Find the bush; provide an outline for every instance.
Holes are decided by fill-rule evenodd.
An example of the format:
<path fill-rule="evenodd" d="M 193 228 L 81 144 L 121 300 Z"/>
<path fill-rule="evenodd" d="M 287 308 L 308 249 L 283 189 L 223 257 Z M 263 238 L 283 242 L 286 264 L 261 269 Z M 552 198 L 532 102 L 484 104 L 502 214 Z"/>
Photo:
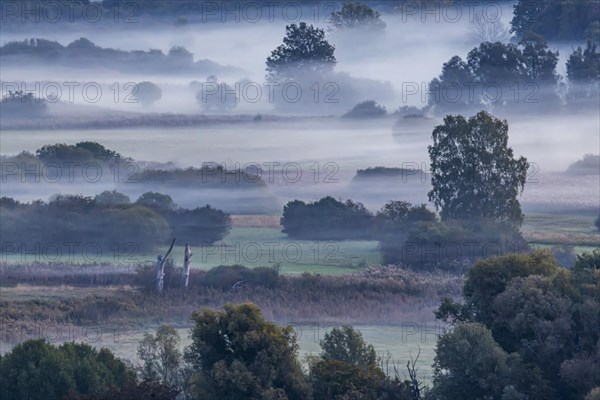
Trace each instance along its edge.
<path fill-rule="evenodd" d="M 281 224 L 284 228 L 282 232 L 296 238 L 318 240 L 370 239 L 372 235 L 372 229 L 373 215 L 360 203 L 356 203 L 350 200 L 342 202 L 330 197 L 325 197 L 315 202 L 307 203 L 297 200 L 287 203 L 284 207 Z"/>
<path fill-rule="evenodd" d="M 380 243 L 384 264 L 398 264 L 417 269 L 439 269 L 457 272 L 463 272 L 478 260 L 494 256 L 527 251 L 529 247 L 518 230 L 511 223 L 499 223 L 482 219 L 469 221 L 429 222 L 425 221 L 417 222 L 406 226 L 405 230 L 400 230 L 383 238 Z M 428 218 L 426 213 L 422 218 Z"/>
<path fill-rule="evenodd" d="M 228 290 L 248 286 L 255 286 L 274 287 L 278 284 L 279 274 L 275 268 L 265 267 L 249 268 L 239 265 L 232 266 L 218 266 L 207 271 L 202 280 L 202 285 Z"/>
<path fill-rule="evenodd" d="M 370 118 L 376 118 L 385 116 L 387 113 L 386 109 L 372 100 L 368 100 L 358 104 L 351 110 L 342 117 L 347 118 L 357 118 L 361 119 Z"/>
<path fill-rule="evenodd" d="M 162 90 L 155 84 L 146 80 L 135 85 L 134 97 L 144 106 L 149 106 L 161 99 L 162 95 Z"/>

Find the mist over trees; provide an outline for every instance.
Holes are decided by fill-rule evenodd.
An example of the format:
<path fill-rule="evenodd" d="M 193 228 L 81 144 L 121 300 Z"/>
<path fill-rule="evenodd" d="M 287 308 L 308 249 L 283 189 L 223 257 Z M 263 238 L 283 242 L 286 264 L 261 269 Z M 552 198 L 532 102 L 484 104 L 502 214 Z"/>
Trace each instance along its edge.
<path fill-rule="evenodd" d="M 9 92 L 3 96 L 0 102 L 0 111 L 5 118 L 22 118 L 33 119 L 45 117 L 48 113 L 48 106 L 46 100 L 37 98 L 33 93 L 26 93 L 22 91 L 9 91 Z"/>
<path fill-rule="evenodd" d="M 367 100 L 356 105 L 353 109 L 346 113 L 343 117 L 346 118 L 355 118 L 359 119 L 372 118 L 376 118 L 386 116 L 387 112 L 385 108 L 372 100 Z"/>
<path fill-rule="evenodd" d="M 87 38 L 81 38 L 74 41 L 65 46 L 58 42 L 40 38 L 33 38 L 17 42 L 9 42 L 0 47 L 1 61 L 6 65 L 18 65 L 22 64 L 37 65 L 54 65 L 83 68 L 102 67 L 112 71 L 129 72 L 137 72 L 141 71 L 159 73 L 183 72 L 208 74 L 227 70 L 226 68 L 206 59 L 195 61 L 192 53 L 179 46 L 173 46 L 167 54 L 158 49 L 125 51 L 111 48 L 105 48 L 97 45 Z"/>
<path fill-rule="evenodd" d="M 550 110 L 560 107 L 560 100 L 556 92 L 558 81 L 556 70 L 559 53 L 550 51 L 542 37 L 529 35 L 517 44 L 497 42 L 484 42 L 469 52 L 466 62 L 458 56 L 454 56 L 443 66 L 441 75 L 429 84 L 430 95 L 427 103 L 439 113 L 460 112 L 478 110 L 485 106 L 500 107 L 511 106 L 511 110 L 525 105 L 529 110 L 535 106 Z M 499 86 L 501 95 L 492 88 Z M 509 90 L 511 87 L 517 92 Z"/>
<path fill-rule="evenodd" d="M 192 209 L 182 209 L 175 205 L 169 196 L 156 193 L 148 193 L 141 196 L 136 203 L 127 203 L 128 197 L 117 192 L 104 192 L 95 197 L 88 197 L 77 195 L 57 195 L 48 202 L 36 201 L 29 203 L 22 203 L 6 197 L 0 198 L 0 213 L 3 222 L 0 231 L 2 235 L 2 252 L 22 255 L 25 249 L 36 249 L 43 243 L 50 244 L 55 243 L 55 238 L 60 237 L 62 243 L 74 243 L 81 247 L 89 246 L 93 247 L 92 256 L 120 254 L 129 251 L 133 253 L 149 251 L 162 244 L 175 235 L 182 241 L 197 245 L 211 243 L 222 239 L 229 230 L 229 215 L 208 205 Z M 58 256 L 69 249 L 63 249 L 61 244 Z M 164 205 L 165 201 L 169 203 L 168 207 Z"/>
<path fill-rule="evenodd" d="M 373 9 L 367 4 L 353 1 L 349 1 L 344 3 L 340 10 L 332 12 L 329 18 L 330 29 L 340 31 L 351 30 L 355 29 L 376 31 L 380 30 L 384 30 L 386 26 L 385 22 L 381 18 L 381 14 Z"/>
<path fill-rule="evenodd" d="M 134 96 L 143 106 L 147 107 L 152 105 L 158 101 L 162 98 L 162 91 L 158 85 L 148 81 L 144 81 L 137 84 L 134 89 Z"/>
<path fill-rule="evenodd" d="M 266 60 L 267 80 L 274 82 L 284 82 L 290 79 L 298 79 L 308 75 L 321 76 L 325 75 L 331 72 L 336 62 L 335 53 L 335 47 L 328 42 L 325 38 L 325 32 L 323 29 L 309 25 L 305 21 L 298 24 L 291 24 L 287 26 L 283 44 L 277 47 Z"/>

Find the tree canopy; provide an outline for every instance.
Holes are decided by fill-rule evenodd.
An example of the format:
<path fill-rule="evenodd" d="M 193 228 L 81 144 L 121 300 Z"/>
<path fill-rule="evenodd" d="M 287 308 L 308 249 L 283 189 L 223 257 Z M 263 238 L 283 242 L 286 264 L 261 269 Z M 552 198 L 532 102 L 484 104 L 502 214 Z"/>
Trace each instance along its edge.
<path fill-rule="evenodd" d="M 307 25 L 304 21 L 298 24 L 291 24 L 286 27 L 286 34 L 283 40 L 283 44 L 277 47 L 266 60 L 268 78 L 272 81 L 279 81 L 306 75 L 315 74 L 319 76 L 331 72 L 336 62 L 334 54 L 336 48 L 325 39 L 325 31 L 312 25 Z"/>
<path fill-rule="evenodd" d="M 363 28 L 371 30 L 383 30 L 386 26 L 385 22 L 381 19 L 381 14 L 373 9 L 368 4 L 352 1 L 348 1 L 342 6 L 341 10 L 332 12 L 330 16 L 330 24 L 333 30 L 345 30 L 359 28 Z"/>
<path fill-rule="evenodd" d="M 508 145 L 508 122 L 499 120 L 486 112 L 481 112 L 467 120 L 462 116 L 447 116 L 444 120 L 444 124 L 436 127 L 433 132 L 433 144 L 428 147 L 429 154 L 431 161 L 432 189 L 429 193 L 429 198 L 441 212 L 442 220 L 459 219 L 486 218 L 501 222 L 506 220 L 520 226 L 523 219 L 521 207 L 517 197 L 523 189 L 525 184 L 529 165 L 524 157 L 514 158 L 513 151 Z"/>
<path fill-rule="evenodd" d="M 185 357 L 195 371 L 192 377 L 194 397 L 206 400 L 275 400 L 279 399 L 296 400 L 305 400 L 310 392 L 310 388 L 306 381 L 296 357 L 298 346 L 291 326 L 284 327 L 265 321 L 256 305 L 246 303 L 238 305 L 225 305 L 223 312 L 206 309 L 196 312 L 192 316 L 195 325 L 191 333 L 192 342 Z"/>

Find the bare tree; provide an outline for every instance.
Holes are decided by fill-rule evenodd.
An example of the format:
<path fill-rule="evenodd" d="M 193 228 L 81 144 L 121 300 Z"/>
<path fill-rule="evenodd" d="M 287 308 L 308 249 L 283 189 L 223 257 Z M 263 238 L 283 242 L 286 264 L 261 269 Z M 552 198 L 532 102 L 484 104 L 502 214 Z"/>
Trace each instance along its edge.
<path fill-rule="evenodd" d="M 409 376 L 409 380 L 412 390 L 413 400 L 420 400 L 422 392 L 425 388 L 422 382 L 417 379 L 418 369 L 416 365 L 420 356 L 421 349 L 419 345 L 417 355 L 414 359 L 410 352 L 410 359 L 407 363 L 407 368 Z"/>
<path fill-rule="evenodd" d="M 509 40 L 511 36 L 508 30 L 500 20 L 493 21 L 485 18 L 480 14 L 475 12 L 474 20 L 469 26 L 469 35 L 474 41 L 481 42 L 505 42 Z"/>
<path fill-rule="evenodd" d="M 190 244 L 186 244 L 185 247 L 184 257 L 183 278 L 182 286 L 187 289 L 188 287 L 189 282 L 190 270 L 191 259 L 193 255 L 193 254 L 189 245 Z"/>
<path fill-rule="evenodd" d="M 168 250 L 164 256 L 160 255 L 157 256 L 157 265 L 156 269 L 157 277 L 157 290 L 160 294 L 163 290 L 164 282 L 164 275 L 165 275 L 164 271 L 165 263 L 167 259 L 173 248 L 175 242 L 175 238 L 174 238 Z"/>

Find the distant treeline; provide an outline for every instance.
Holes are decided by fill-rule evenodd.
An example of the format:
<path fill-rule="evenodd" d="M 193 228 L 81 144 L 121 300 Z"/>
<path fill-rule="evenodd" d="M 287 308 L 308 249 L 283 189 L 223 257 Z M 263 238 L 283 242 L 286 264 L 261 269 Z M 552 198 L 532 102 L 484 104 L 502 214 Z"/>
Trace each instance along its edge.
<path fill-rule="evenodd" d="M 33 253 L 50 258 L 58 252 L 64 257 L 67 250 L 79 252 L 89 249 L 93 258 L 101 254 L 128 254 L 132 256 L 141 251 L 149 251 L 173 237 L 177 237 L 181 243 L 199 244 L 212 243 L 221 239 L 228 233 L 230 226 L 229 214 L 209 206 L 192 209 L 179 208 L 168 195 L 149 192 L 142 195 L 135 203 L 131 203 L 126 195 L 114 191 L 102 193 L 94 197 L 87 197 L 76 195 L 57 195 L 50 202 L 36 201 L 29 203 L 21 203 L 11 198 L 1 197 L 0 202 L 2 252 L 10 254 L 26 254 Z"/>
<path fill-rule="evenodd" d="M 80 38 L 65 46 L 56 41 L 39 38 L 33 38 L 18 42 L 9 42 L 0 47 L 0 51 L 3 64 L 10 65 L 19 65 L 23 63 L 39 63 L 60 65 L 65 67 L 90 68 L 102 68 L 119 71 L 138 72 L 170 73 L 186 71 L 195 73 L 210 74 L 221 71 L 225 68 L 207 59 L 195 61 L 192 53 L 182 47 L 176 46 L 172 47 L 167 54 L 158 49 L 126 51 L 98 46 L 86 38 Z"/>
<path fill-rule="evenodd" d="M 424 179 L 426 173 L 419 168 L 410 169 L 406 168 L 388 167 L 378 166 L 376 167 L 372 167 L 357 170 L 356 174 L 353 179 L 356 180 L 372 178 L 402 178 L 407 180 L 412 179 Z"/>
<path fill-rule="evenodd" d="M 89 0 L 58 0 L 49 2 L 37 0 L 18 0 L 3 8 L 3 22 L 11 25 L 22 24 L 26 22 L 57 22 L 52 17 L 35 19 L 31 14 L 24 20 L 20 10 L 26 5 L 44 15 L 55 16 L 57 7 L 61 7 L 62 17 L 58 22 L 74 22 L 92 19 L 96 21 L 138 23 L 142 21 L 147 22 L 148 17 L 159 20 L 165 18 L 172 23 L 179 25 L 200 21 L 205 22 L 210 21 L 223 22 L 220 10 L 228 6 L 237 5 L 241 8 L 248 3 L 273 7 L 273 4 L 283 8 L 288 4 L 318 7 L 318 0 L 284 0 L 274 3 L 267 0 L 193 0 L 104 0 L 100 2 L 93 2 Z M 600 40 L 600 7 L 597 0 L 517 0 L 513 8 L 513 17 L 511 21 L 511 29 L 519 38 L 531 33 L 542 35 L 549 40 Z M 415 6 L 430 6 L 435 3 L 446 7 L 452 4 L 474 4 L 466 0 L 363 0 L 362 2 L 382 11 L 393 12 L 414 11 Z M 497 3 L 497 0 L 483 0 L 478 3 Z M 321 6 L 322 11 L 332 11 L 329 6 Z M 234 21 L 234 16 L 230 15 L 227 20 Z M 93 11 L 83 12 L 93 7 Z"/>
<path fill-rule="evenodd" d="M 551 51 L 542 36 L 530 34 L 517 44 L 499 42 L 484 42 L 469 52 L 465 61 L 459 56 L 453 57 L 443 65 L 441 75 L 430 82 L 429 87 L 428 107 L 440 114 L 446 114 L 469 111 L 473 112 L 486 102 L 498 109 L 506 108 L 513 112 L 545 112 L 558 110 L 565 105 L 575 110 L 582 108 L 590 109 L 596 107 L 600 97 L 600 55 L 596 43 L 588 41 L 586 46 L 577 48 L 568 56 L 566 65 L 568 85 L 561 83 L 561 78 L 556 71 L 560 53 Z"/>
<path fill-rule="evenodd" d="M 192 188 L 199 186 L 216 187 L 222 188 L 233 187 L 239 188 L 247 186 L 262 187 L 266 185 L 261 176 L 263 171 L 257 170 L 228 170 L 223 165 L 216 163 L 204 163 L 201 168 L 189 167 L 185 169 L 178 168 L 158 169 L 150 165 L 138 163 L 131 158 L 122 155 L 96 142 L 84 141 L 73 145 L 60 143 L 52 145 L 44 145 L 34 153 L 24 151 L 15 156 L 1 156 L 0 161 L 2 165 L 1 171 L 3 181 L 20 180 L 29 177 L 32 182 L 32 175 L 38 174 L 40 179 L 54 182 L 74 178 L 67 174 L 67 168 L 71 171 L 78 171 L 93 166 L 94 171 L 91 175 L 99 174 L 119 184 L 130 183 L 152 184 L 160 186 L 178 186 Z"/>

